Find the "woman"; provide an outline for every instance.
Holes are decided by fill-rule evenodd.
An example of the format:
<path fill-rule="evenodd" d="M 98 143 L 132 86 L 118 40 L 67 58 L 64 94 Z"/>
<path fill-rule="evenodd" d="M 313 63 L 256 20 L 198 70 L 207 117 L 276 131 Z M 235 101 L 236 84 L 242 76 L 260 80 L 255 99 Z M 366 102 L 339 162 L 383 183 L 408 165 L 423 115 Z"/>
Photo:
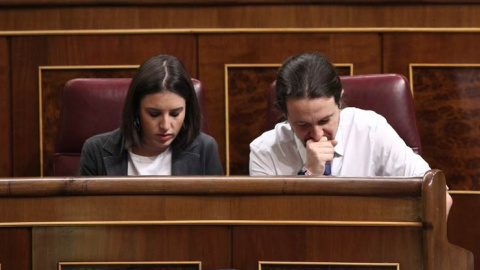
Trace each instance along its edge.
<path fill-rule="evenodd" d="M 123 109 L 122 126 L 114 131 L 94 136 L 86 141 L 82 150 L 79 175 L 222 175 L 223 171 L 218 154 L 218 149 L 215 140 L 210 136 L 200 132 L 201 116 L 199 107 L 191 79 L 181 62 L 175 57 L 168 55 L 157 55 L 149 59 L 140 66 L 133 78 L 128 91 Z"/>

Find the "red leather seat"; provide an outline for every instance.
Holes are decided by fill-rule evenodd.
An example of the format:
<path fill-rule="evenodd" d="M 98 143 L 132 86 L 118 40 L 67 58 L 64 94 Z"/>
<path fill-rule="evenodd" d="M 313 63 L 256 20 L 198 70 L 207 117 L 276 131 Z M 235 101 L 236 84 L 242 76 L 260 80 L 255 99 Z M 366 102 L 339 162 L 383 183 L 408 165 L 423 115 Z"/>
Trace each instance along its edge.
<path fill-rule="evenodd" d="M 94 135 L 110 131 L 120 127 L 123 107 L 124 102 L 131 80 L 130 78 L 81 78 L 68 81 L 65 85 L 63 95 L 63 105 L 60 116 L 60 124 L 55 147 L 54 166 L 54 176 L 69 176 L 78 175 L 80 156 L 84 141 Z M 201 131 L 208 134 L 208 122 L 206 116 L 205 95 L 201 82 L 195 79 L 192 79 L 193 84 L 196 92 L 202 115 L 202 120 Z"/>
<path fill-rule="evenodd" d="M 397 132 L 407 145 L 413 149 L 418 155 L 422 153 L 420 137 L 416 123 L 414 106 L 413 102 L 412 95 L 408 81 L 404 76 L 396 74 L 376 74 L 374 75 L 367 75 L 345 76 L 340 77 L 344 91 L 343 100 L 343 107 L 355 107 L 367 110 L 372 110 L 385 117 L 388 122 Z M 275 82 L 273 82 L 268 89 L 268 98 L 267 119 L 264 127 L 264 131 L 272 129 L 279 120 L 282 114 L 276 106 L 275 101 L 276 97 Z"/>

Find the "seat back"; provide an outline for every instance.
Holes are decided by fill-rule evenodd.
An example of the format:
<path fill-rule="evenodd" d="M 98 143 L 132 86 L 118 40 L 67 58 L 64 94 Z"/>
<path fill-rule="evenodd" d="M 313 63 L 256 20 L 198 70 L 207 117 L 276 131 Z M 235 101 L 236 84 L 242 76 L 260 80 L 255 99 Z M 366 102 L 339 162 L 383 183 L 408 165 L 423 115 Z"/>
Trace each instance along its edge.
<path fill-rule="evenodd" d="M 124 102 L 132 78 L 80 78 L 68 81 L 65 85 L 63 93 L 63 106 L 60 115 L 60 123 L 55 147 L 54 162 L 54 176 L 66 176 L 77 175 L 79 168 L 81 151 L 85 140 L 95 135 L 113 130 L 120 127 Z M 199 80 L 192 79 L 193 84 L 196 92 L 202 116 L 201 132 L 208 133 L 208 123 L 206 115 L 205 97 L 203 86 Z"/>
<path fill-rule="evenodd" d="M 373 75 L 340 76 L 344 94 L 342 99 L 344 107 L 356 107 L 362 109 L 374 111 L 385 117 L 387 121 L 396 131 L 409 147 L 418 154 L 422 153 L 420 137 L 416 123 L 414 106 L 413 102 L 412 95 L 408 81 L 404 76 L 396 74 L 377 74 Z M 264 128 L 266 131 L 272 129 L 279 120 L 282 114 L 275 103 L 276 97 L 275 82 L 270 85 L 267 93 L 268 103 L 266 122 Z"/>

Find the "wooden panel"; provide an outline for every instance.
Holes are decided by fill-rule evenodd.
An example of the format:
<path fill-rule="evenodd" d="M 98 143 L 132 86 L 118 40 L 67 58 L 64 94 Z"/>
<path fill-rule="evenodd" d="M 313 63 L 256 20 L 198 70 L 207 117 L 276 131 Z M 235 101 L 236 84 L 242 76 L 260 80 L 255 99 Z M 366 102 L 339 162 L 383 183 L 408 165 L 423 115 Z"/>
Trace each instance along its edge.
<path fill-rule="evenodd" d="M 385 5 L 357 4 L 348 5 L 328 4 L 295 4 L 261 5 L 257 4 L 245 5 L 195 5 L 191 6 L 173 5 L 151 5 L 139 6 L 118 4 L 105 6 L 72 6 L 62 7 L 56 6 L 40 8 L 30 7 L 14 7 L 0 10 L 0 30 L 16 31 L 21 30 L 109 29 L 144 29 L 193 28 L 312 28 L 349 27 L 353 28 L 364 27 L 479 27 L 480 23 L 477 18 L 480 9 L 480 5 L 425 4 Z"/>
<path fill-rule="evenodd" d="M 238 227 L 233 229 L 233 268 L 240 269 L 256 269 L 256 262 L 261 261 L 317 262 L 329 262 L 400 263 L 400 269 L 423 269 L 422 254 L 422 246 L 419 240 L 422 236 L 422 230 L 417 228 L 398 228 L 376 227 L 361 228 L 345 227 L 285 227 L 281 226 L 273 227 L 260 226 L 254 227 Z"/>
<path fill-rule="evenodd" d="M 78 69 L 66 66 L 65 68 L 52 70 L 42 69 L 40 74 L 41 100 L 41 116 L 40 120 L 41 124 L 40 142 L 43 150 L 40 154 L 43 167 L 43 176 L 53 176 L 53 161 L 55 145 L 59 126 L 60 117 L 60 113 L 62 106 L 62 98 L 63 88 L 66 82 L 74 78 L 132 78 L 137 68 L 132 68 L 110 69 L 107 67 L 96 69 L 92 68 Z"/>
<path fill-rule="evenodd" d="M 415 94 L 415 103 L 418 129 L 422 130 L 424 157 L 430 162 L 430 166 L 434 168 L 441 168 L 448 177 L 451 188 L 464 190 L 480 188 L 480 94 L 480 64 L 476 67 L 466 67 L 412 66 L 412 83 Z"/>
<path fill-rule="evenodd" d="M 40 175 L 39 130 L 39 105 L 38 66 L 118 65 L 139 65 L 148 58 L 154 55 L 163 53 L 175 55 L 185 64 L 187 70 L 195 77 L 196 73 L 195 42 L 194 36 L 184 35 L 163 35 L 159 36 L 145 35 L 113 35 L 109 36 L 66 36 L 32 37 L 18 37 L 12 38 L 12 82 L 13 140 L 13 176 L 36 176 Z M 60 85 L 65 82 L 56 82 Z"/>
<path fill-rule="evenodd" d="M 233 144 L 234 148 L 229 149 L 229 162 L 228 166 L 230 175 L 249 175 L 249 145 L 258 135 L 265 131 L 264 126 L 266 121 L 267 109 L 268 88 L 271 83 L 276 80 L 276 75 L 278 67 L 266 67 L 233 66 L 227 68 L 228 88 L 225 90 L 228 95 L 228 130 L 229 139 L 226 148 Z M 352 74 L 351 66 L 337 66 L 338 75 L 348 75 Z"/>
<path fill-rule="evenodd" d="M 10 206 L 9 208 L 2 208 L 0 220 L 3 222 L 43 222 L 62 221 L 79 222 L 93 220 L 98 222 L 103 221 L 111 221 L 132 220 L 140 222 L 147 220 L 162 220 L 165 216 L 165 205 L 164 198 L 153 196 L 139 196 L 135 197 L 121 196 L 100 197 L 94 196 L 73 196 L 68 198 L 56 197 L 34 198 L 25 199 L 15 198 L 8 199 L 4 198 L 0 199 L 4 204 Z M 49 212 L 44 210 L 49 208 Z M 110 208 L 112 211 L 105 210 Z"/>
<path fill-rule="evenodd" d="M 60 0 L 1 0 L 0 5 L 13 6 L 48 6 L 52 5 L 61 6 L 96 5 L 111 5 L 112 2 L 125 5 L 176 5 L 180 4 L 185 5 L 211 5 L 215 4 L 224 5 L 255 4 L 297 4 L 320 3 L 364 4 L 384 4 L 385 0 L 238 0 L 234 1 L 222 0 L 119 0 L 115 1 L 109 0 L 71 0 L 67 2 Z M 426 3 L 450 3 L 454 4 L 471 3 L 477 3 L 477 0 L 396 0 L 389 3 L 415 3 L 419 4 Z"/>
<path fill-rule="evenodd" d="M 225 162 L 226 141 L 225 136 L 225 83 L 224 78 L 225 64 L 280 64 L 291 55 L 306 51 L 320 51 L 325 53 L 331 62 L 338 63 L 353 63 L 354 73 L 359 74 L 377 73 L 381 72 L 380 45 L 380 37 L 376 34 L 264 34 L 241 34 L 237 35 L 205 35 L 199 36 L 199 79 L 206 82 L 209 121 L 218 124 L 210 126 L 210 131 L 219 144 L 219 150 L 223 161 Z M 228 100 L 231 105 L 236 106 L 235 102 L 239 102 L 243 100 Z M 251 111 L 260 111 L 264 108 L 250 108 Z M 236 145 L 231 143 L 230 148 L 235 149 Z M 250 107 L 254 104 L 243 104 Z M 228 53 L 225 53 L 225 48 L 228 48 Z M 233 121 L 244 121 L 239 119 Z M 359 50 L 363 54 L 358 54 Z M 238 106 L 243 106 L 240 102 Z"/>
<path fill-rule="evenodd" d="M 0 152 L 0 177 L 6 177 L 11 176 L 12 166 L 12 156 L 11 118 L 11 99 L 10 76 L 10 58 L 9 43 L 7 38 L 0 38 L 0 113 L 0 126 L 2 127 L 0 130 Z"/>
<path fill-rule="evenodd" d="M 225 92 L 228 98 L 228 130 L 227 130 L 229 138 L 226 147 L 229 151 L 227 168 L 230 175 L 249 175 L 249 145 L 257 136 L 263 132 L 263 127 L 266 121 L 267 105 L 267 90 L 269 85 L 275 80 L 278 67 L 227 67 L 227 73 L 228 87 Z"/>
<path fill-rule="evenodd" d="M 0 228 L 0 269 L 9 270 L 7 269 L 30 270 L 31 268 L 31 228 Z"/>
<path fill-rule="evenodd" d="M 475 149 L 478 131 L 475 118 L 471 113 L 477 114 L 473 100 L 478 100 L 478 93 L 475 89 L 478 85 L 478 80 L 471 74 L 472 82 L 465 73 L 458 73 L 458 79 L 455 78 L 456 74 L 442 73 L 430 74 L 420 77 L 414 77 L 414 99 L 417 115 L 417 121 L 424 151 L 423 156 L 432 167 L 444 170 L 449 186 L 453 189 L 471 189 L 476 190 L 480 188 L 480 182 L 478 182 L 478 155 L 471 156 L 463 152 L 455 157 L 462 160 L 445 160 L 445 153 L 454 154 L 463 149 Z M 385 34 L 384 41 L 384 73 L 399 73 L 409 77 L 409 64 L 480 64 L 480 56 L 477 45 L 480 41 L 480 36 L 476 34 L 435 34 Z M 467 134 L 462 126 L 472 126 Z M 461 84 L 453 86 L 452 83 L 461 80 Z M 463 121 L 470 119 L 474 121 L 458 122 L 459 118 Z M 433 139 L 432 132 L 436 133 Z"/>
<path fill-rule="evenodd" d="M 225 268 L 230 265 L 231 257 L 231 250 L 230 229 L 226 226 L 118 226 L 114 227 L 54 227 L 34 228 L 32 240 L 33 260 L 33 270 L 57 269 L 57 262 L 89 262 L 108 261 L 112 262 L 129 261 L 151 262 L 160 261 L 200 261 L 203 268 L 209 269 L 214 268 Z"/>
<path fill-rule="evenodd" d="M 475 266 L 475 270 L 480 270 L 480 264 L 479 260 L 480 256 L 480 214 L 479 216 L 480 208 L 480 193 L 478 192 L 475 194 L 451 194 L 454 202 L 451 209 L 448 220 L 448 240 L 453 244 L 460 246 L 473 252 L 476 261 Z"/>
<path fill-rule="evenodd" d="M 475 43 L 480 42 L 480 36 L 475 33 L 385 33 L 383 36 L 383 73 L 397 73 L 402 74 L 408 77 L 409 73 L 409 65 L 414 63 L 419 64 L 427 63 L 436 64 L 450 64 L 455 63 L 459 64 L 466 63 L 480 63 L 480 54 L 478 54 L 478 48 Z"/>
<path fill-rule="evenodd" d="M 414 222 L 419 221 L 419 207 L 418 200 L 407 198 L 370 197 L 359 200 L 355 197 L 329 196 L 322 197 L 314 196 L 264 196 L 260 197 L 244 196 L 233 197 L 173 196 L 164 197 L 153 196 L 72 196 L 67 198 L 55 197 L 19 199 L 15 198 L 1 198 L 0 202 L 5 206 L 0 209 L 0 222 L 82 222 L 90 220 L 97 222 L 136 221 L 134 222 L 151 221 L 233 220 L 254 221 L 262 220 L 273 222 L 287 220 L 318 221 L 350 221 L 353 217 L 358 221 L 370 222 L 374 221 L 391 222 Z M 272 209 L 277 206 L 281 206 L 282 212 L 264 210 Z M 264 208 L 258 208 L 257 205 L 264 205 Z M 301 207 L 308 204 L 310 207 Z"/>

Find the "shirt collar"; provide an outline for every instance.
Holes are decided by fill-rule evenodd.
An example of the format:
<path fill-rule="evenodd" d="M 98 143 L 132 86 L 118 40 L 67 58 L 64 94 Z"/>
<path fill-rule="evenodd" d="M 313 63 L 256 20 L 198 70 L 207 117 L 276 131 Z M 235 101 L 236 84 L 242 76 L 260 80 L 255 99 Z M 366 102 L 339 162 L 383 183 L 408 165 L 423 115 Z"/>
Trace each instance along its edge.
<path fill-rule="evenodd" d="M 305 164 L 306 162 L 306 149 L 304 145 L 302 140 L 300 140 L 292 129 L 292 131 L 294 135 L 295 143 L 299 153 L 302 160 L 302 164 Z"/>

